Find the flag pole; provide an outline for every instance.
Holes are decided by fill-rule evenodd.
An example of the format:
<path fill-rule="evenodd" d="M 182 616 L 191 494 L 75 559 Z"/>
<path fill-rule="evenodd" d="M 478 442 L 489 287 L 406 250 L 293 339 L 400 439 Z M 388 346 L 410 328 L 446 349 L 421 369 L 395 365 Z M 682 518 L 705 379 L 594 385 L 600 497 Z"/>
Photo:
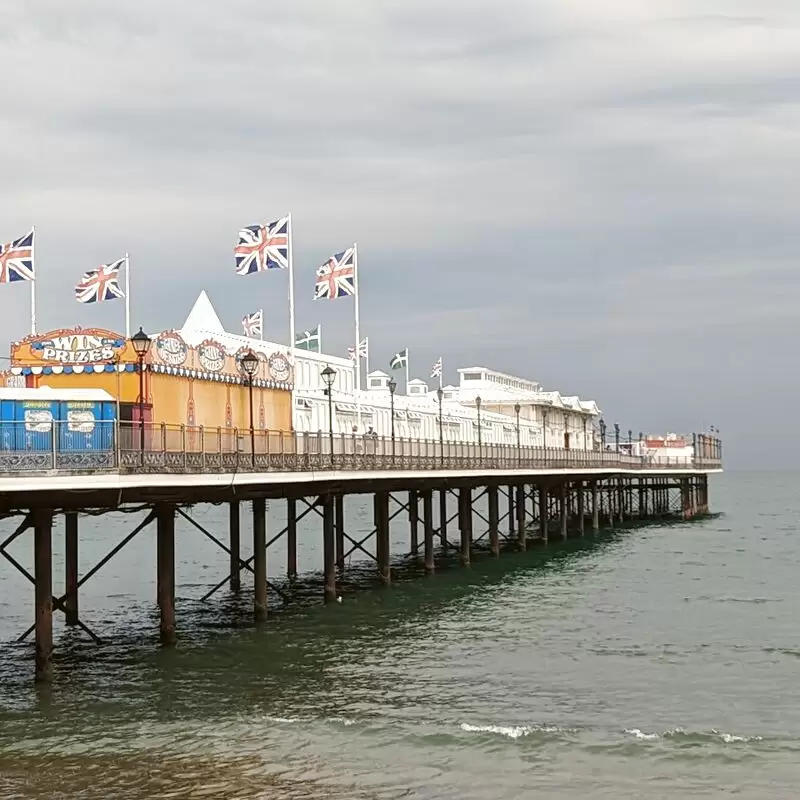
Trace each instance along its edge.
<path fill-rule="evenodd" d="M 360 402 L 361 380 L 361 371 L 359 346 L 360 342 L 360 325 L 359 302 L 358 275 L 358 266 L 357 245 L 354 241 L 353 248 L 354 278 L 354 301 L 355 323 L 355 344 L 356 366 L 356 387 L 357 425 L 360 433 L 361 427 L 361 409 Z"/>
<path fill-rule="evenodd" d="M 440 358 L 440 366 L 438 379 L 439 381 L 439 388 L 441 389 L 443 385 L 443 363 L 441 357 Z"/>
<path fill-rule="evenodd" d="M 369 373 L 369 344 L 368 337 L 365 337 L 366 346 L 365 365 L 365 389 L 367 386 L 367 381 Z"/>
<path fill-rule="evenodd" d="M 131 334 L 130 329 L 130 264 L 129 255 L 126 251 L 125 258 L 125 335 L 126 339 L 130 339 Z"/>
<path fill-rule="evenodd" d="M 31 257 L 33 277 L 31 281 L 31 335 L 36 335 L 36 275 L 37 277 L 35 258 L 35 226 L 32 227 Z"/>
<path fill-rule="evenodd" d="M 404 351 L 406 352 L 406 394 L 408 397 L 409 391 L 410 366 L 408 348 Z"/>
<path fill-rule="evenodd" d="M 321 325 L 320 323 L 317 327 L 317 352 L 320 353 L 322 352 Z"/>
<path fill-rule="evenodd" d="M 263 308 L 259 310 L 260 312 L 261 325 L 260 326 L 260 340 L 262 341 L 264 340 L 263 331 L 264 318 L 263 315 Z M 291 345 L 293 348 L 293 344 L 294 340 L 292 337 L 292 345 Z"/>
<path fill-rule="evenodd" d="M 290 329 L 289 348 L 290 355 L 293 362 L 295 355 L 295 319 L 294 296 L 293 244 L 292 239 L 292 216 L 289 212 L 288 219 L 288 250 L 289 294 L 289 325 Z M 262 341 L 263 339 L 263 311 L 262 313 Z"/>

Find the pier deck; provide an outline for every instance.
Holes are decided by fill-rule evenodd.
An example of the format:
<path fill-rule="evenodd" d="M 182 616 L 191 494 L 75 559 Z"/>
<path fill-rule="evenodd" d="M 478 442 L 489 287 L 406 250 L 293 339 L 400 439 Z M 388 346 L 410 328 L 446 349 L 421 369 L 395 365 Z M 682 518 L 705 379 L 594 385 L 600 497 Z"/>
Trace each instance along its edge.
<path fill-rule="evenodd" d="M 321 594 L 326 603 L 337 600 L 337 584 L 350 554 L 357 553 L 375 563 L 377 577 L 387 586 L 392 580 L 391 522 L 402 515 L 408 519 L 408 556 L 420 559 L 429 575 L 435 574 L 438 554 L 456 551 L 463 566 L 469 566 L 476 543 L 488 539 L 490 554 L 500 556 L 502 543 L 520 549 L 598 532 L 603 526 L 634 519 L 690 518 L 709 512 L 708 476 L 722 469 L 720 442 L 696 437 L 693 458 L 655 461 L 615 452 L 292 434 L 261 434 L 180 430 L 177 437 L 162 426 L 115 437 L 116 450 L 60 459 L 60 453 L 0 454 L 0 515 L 22 519 L 0 545 L 0 554 L 35 586 L 35 621 L 20 639 L 35 633 L 36 680 L 47 681 L 52 678 L 53 610 L 63 611 L 68 626 L 77 626 L 96 642 L 100 637 L 79 619 L 79 589 L 143 529 L 154 523 L 157 531 L 157 576 L 161 642 L 166 647 L 175 644 L 175 520 L 180 515 L 229 555 L 229 573 L 203 597 L 208 599 L 227 584 L 232 592 L 241 591 L 241 572 L 251 572 L 254 579 L 253 613 L 257 623 L 267 619 L 267 548 L 285 536 L 288 579 L 297 577 L 297 521 L 310 514 L 322 518 L 323 585 Z M 146 510 L 145 519 L 82 577 L 78 574 L 79 514 L 138 508 Z M 373 529 L 365 538 L 349 535 L 344 514 L 345 495 L 373 495 Z M 229 505 L 228 544 L 187 515 L 183 508 L 201 503 Z M 53 519 L 58 513 L 65 515 L 65 594 L 53 596 L 52 555 Z M 9 553 L 8 547 L 28 530 L 33 532 L 33 575 Z M 278 499 L 287 502 L 286 526 L 267 539 L 266 501 Z M 242 559 L 241 502 L 251 503 L 252 555 Z M 447 500 L 455 497 L 457 510 L 452 514 Z"/>

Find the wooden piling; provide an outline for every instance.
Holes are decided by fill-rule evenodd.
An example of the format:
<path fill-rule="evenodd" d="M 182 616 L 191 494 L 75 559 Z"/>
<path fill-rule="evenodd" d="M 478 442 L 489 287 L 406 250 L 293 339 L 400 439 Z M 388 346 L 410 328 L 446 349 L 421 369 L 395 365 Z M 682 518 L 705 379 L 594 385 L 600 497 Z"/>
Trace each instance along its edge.
<path fill-rule="evenodd" d="M 542 543 L 546 545 L 548 541 L 548 486 L 544 483 L 539 484 L 539 520 L 540 536 Z"/>
<path fill-rule="evenodd" d="M 592 529 L 593 533 L 597 533 L 599 530 L 599 502 L 598 483 L 596 479 L 591 482 L 592 501 Z"/>
<path fill-rule="evenodd" d="M 267 617 L 267 595 L 266 530 L 266 501 L 262 498 L 252 500 L 253 534 L 253 557 L 255 590 L 254 595 L 254 618 L 256 622 L 264 622 Z"/>
<path fill-rule="evenodd" d="M 240 504 L 238 500 L 234 500 L 229 502 L 229 536 L 230 558 L 230 590 L 234 592 L 240 591 L 241 585 L 241 573 L 240 568 L 241 552 L 240 533 L 241 529 L 240 518 Z"/>
<path fill-rule="evenodd" d="M 52 511 L 38 509 L 33 512 L 34 536 L 35 619 L 35 681 L 41 683 L 49 683 L 52 679 L 53 624 L 52 617 L 52 529 L 53 515 Z"/>
<path fill-rule="evenodd" d="M 297 501 L 292 498 L 287 499 L 287 576 L 290 581 L 296 579 L 298 573 L 297 568 Z"/>
<path fill-rule="evenodd" d="M 78 625 L 79 613 L 78 584 L 79 579 L 78 568 L 78 512 L 66 512 L 65 517 L 65 610 L 66 625 L 71 627 Z"/>
<path fill-rule="evenodd" d="M 175 645 L 175 609 L 174 604 L 175 582 L 175 506 L 170 503 L 162 503 L 157 506 L 157 516 L 158 586 L 160 617 L 160 641 L 162 646 L 169 647 Z"/>
<path fill-rule="evenodd" d="M 433 505 L 433 493 L 431 489 L 426 489 L 421 492 L 423 505 L 424 545 L 424 552 L 425 570 L 427 574 L 433 574 L 435 570 L 434 546 Z"/>
<path fill-rule="evenodd" d="M 460 562 L 462 566 L 467 566 L 470 564 L 472 531 L 471 533 L 472 521 L 472 488 L 462 487 L 458 490 L 458 518 L 460 533 Z"/>
<path fill-rule="evenodd" d="M 585 489 L 583 480 L 576 483 L 577 499 L 578 530 L 581 537 L 585 536 Z"/>
<path fill-rule="evenodd" d="M 390 534 L 389 505 L 389 493 L 385 491 L 375 492 L 374 503 L 376 538 L 376 553 L 378 560 L 379 575 L 383 585 L 391 585 L 391 557 Z"/>
<path fill-rule="evenodd" d="M 490 548 L 492 555 L 496 557 L 500 556 L 499 535 L 499 509 L 498 486 L 492 485 L 487 488 L 488 512 L 489 534 Z"/>
<path fill-rule="evenodd" d="M 517 540 L 519 549 L 524 552 L 527 548 L 527 531 L 525 486 L 522 484 L 516 487 Z"/>
<path fill-rule="evenodd" d="M 447 528 L 448 511 L 447 510 L 447 488 L 441 488 L 439 491 L 439 527 L 440 545 L 444 554 L 447 554 L 448 549 Z"/>
<path fill-rule="evenodd" d="M 513 485 L 508 485 L 507 487 L 508 515 L 509 538 L 513 538 L 515 533 L 516 523 L 516 518 L 517 514 L 515 500 L 515 493 Z"/>
<path fill-rule="evenodd" d="M 345 565 L 344 561 L 345 547 L 345 527 L 344 504 L 344 495 L 340 493 L 335 495 L 334 505 L 335 549 L 335 565 L 340 570 L 344 570 Z"/>
<path fill-rule="evenodd" d="M 567 489 L 566 482 L 562 482 L 560 486 L 559 495 L 559 512 L 560 532 L 562 540 L 566 541 L 568 537 L 567 495 Z"/>
<path fill-rule="evenodd" d="M 419 510 L 418 499 L 418 492 L 415 490 L 409 490 L 408 495 L 408 505 L 410 537 L 410 551 L 413 558 L 418 557 L 419 544 L 418 537 Z"/>
<path fill-rule="evenodd" d="M 341 495 L 335 496 L 329 493 L 324 496 L 323 501 L 323 551 L 324 573 L 324 603 L 335 603 L 337 598 L 336 573 L 339 529 L 340 521 L 338 504 Z"/>

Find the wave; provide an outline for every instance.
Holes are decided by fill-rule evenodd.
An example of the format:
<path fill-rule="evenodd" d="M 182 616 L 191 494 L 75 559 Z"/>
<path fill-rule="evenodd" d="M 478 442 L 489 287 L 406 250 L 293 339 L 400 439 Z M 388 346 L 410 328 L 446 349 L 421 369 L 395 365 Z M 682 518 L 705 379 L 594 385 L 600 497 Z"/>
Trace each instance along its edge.
<path fill-rule="evenodd" d="M 637 728 L 625 729 L 624 733 L 632 736 L 641 741 L 673 741 L 680 744 L 722 742 L 726 744 L 756 742 L 760 742 L 764 740 L 762 736 L 755 735 L 749 736 L 733 734 L 715 729 L 706 732 L 700 731 L 694 733 L 679 727 L 660 733 L 649 733 Z"/>
<path fill-rule="evenodd" d="M 574 732 L 573 729 L 562 728 L 555 726 L 513 726 L 491 725 L 474 725 L 467 723 L 460 723 L 460 730 L 470 733 L 488 733 L 501 735 L 513 739 L 519 739 L 534 734 L 561 734 Z"/>

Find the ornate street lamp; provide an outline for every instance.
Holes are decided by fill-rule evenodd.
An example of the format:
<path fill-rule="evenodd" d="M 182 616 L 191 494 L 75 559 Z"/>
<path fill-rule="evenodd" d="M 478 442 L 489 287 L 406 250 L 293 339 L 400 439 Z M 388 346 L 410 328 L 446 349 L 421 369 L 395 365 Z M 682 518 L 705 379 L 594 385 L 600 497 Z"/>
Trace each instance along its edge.
<path fill-rule="evenodd" d="M 614 425 L 615 433 L 615 444 L 616 452 L 619 453 L 620 435 L 620 428 L 619 424 L 615 423 Z"/>
<path fill-rule="evenodd" d="M 391 420 L 390 424 L 391 436 L 391 449 L 392 461 L 394 464 L 395 456 L 395 422 L 394 397 L 397 386 L 395 379 L 391 378 L 388 384 L 388 386 L 390 393 L 390 410 Z"/>
<path fill-rule="evenodd" d="M 602 417 L 599 421 L 600 434 L 601 438 L 601 450 L 605 450 L 606 435 L 607 425 Z"/>
<path fill-rule="evenodd" d="M 516 441 L 518 457 L 517 456 L 518 464 L 521 462 L 521 453 L 520 430 L 520 416 L 521 406 L 519 403 L 515 403 L 514 409 L 516 420 Z"/>
<path fill-rule="evenodd" d="M 443 390 L 440 386 L 437 390 L 437 396 L 439 408 L 439 429 L 440 451 L 440 462 L 443 468 L 444 462 L 444 448 L 443 425 Z"/>
<path fill-rule="evenodd" d="M 139 384 L 139 415 L 140 437 L 140 464 L 144 464 L 145 437 L 144 416 L 145 397 L 144 380 L 144 361 L 152 343 L 151 339 L 140 326 L 139 331 L 131 337 L 131 343 L 138 360 Z"/>
<path fill-rule="evenodd" d="M 256 354 L 252 350 L 248 350 L 240 359 L 241 368 L 246 375 L 248 380 L 249 408 L 250 441 L 251 445 L 251 464 L 255 468 L 255 445 L 254 422 L 253 391 L 254 377 L 259 365 L 259 360 Z"/>
<path fill-rule="evenodd" d="M 588 451 L 587 434 L 587 425 L 588 421 L 586 415 L 583 418 L 583 449 Z"/>
<path fill-rule="evenodd" d="M 333 414 L 332 391 L 332 386 L 337 372 L 328 365 L 321 373 L 322 378 L 326 385 L 324 392 L 328 398 L 329 420 L 329 436 L 330 458 L 331 469 L 334 467 L 333 427 Z"/>
<path fill-rule="evenodd" d="M 482 442 L 481 419 L 481 405 L 482 401 L 480 396 L 476 396 L 475 401 L 477 412 L 478 437 L 479 457 L 479 462 L 482 461 Z"/>
<path fill-rule="evenodd" d="M 547 423 L 548 417 L 547 408 L 543 406 L 542 409 L 542 415 L 543 437 L 543 447 L 546 448 L 547 446 Z"/>

